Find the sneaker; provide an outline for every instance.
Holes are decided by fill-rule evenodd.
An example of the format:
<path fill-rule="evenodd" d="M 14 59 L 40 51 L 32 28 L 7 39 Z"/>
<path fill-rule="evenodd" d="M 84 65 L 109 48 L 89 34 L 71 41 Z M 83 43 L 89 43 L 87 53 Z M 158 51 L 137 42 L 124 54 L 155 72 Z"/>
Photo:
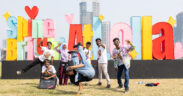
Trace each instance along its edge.
<path fill-rule="evenodd" d="M 73 48 L 77 48 L 78 46 L 82 46 L 81 42 L 79 42 L 79 43 L 73 46 Z"/>
<path fill-rule="evenodd" d="M 124 93 L 130 92 L 129 91 L 129 89 L 125 89 L 125 92 Z"/>
<path fill-rule="evenodd" d="M 109 83 L 106 87 L 106 88 L 110 88 L 111 86 Z"/>
<path fill-rule="evenodd" d="M 20 71 L 16 71 L 16 73 L 17 75 L 21 75 L 22 73 L 22 71 L 18 70 Z"/>
<path fill-rule="evenodd" d="M 80 96 L 80 93 L 77 93 L 76 96 Z"/>
<path fill-rule="evenodd" d="M 76 96 L 80 96 L 81 92 L 79 90 L 76 95 Z"/>
<path fill-rule="evenodd" d="M 100 81 L 97 85 L 101 86 L 102 84 Z"/>
<path fill-rule="evenodd" d="M 123 87 L 122 86 L 118 86 L 117 89 L 117 90 L 121 90 Z"/>
<path fill-rule="evenodd" d="M 88 86 L 88 83 L 85 83 L 85 86 Z"/>

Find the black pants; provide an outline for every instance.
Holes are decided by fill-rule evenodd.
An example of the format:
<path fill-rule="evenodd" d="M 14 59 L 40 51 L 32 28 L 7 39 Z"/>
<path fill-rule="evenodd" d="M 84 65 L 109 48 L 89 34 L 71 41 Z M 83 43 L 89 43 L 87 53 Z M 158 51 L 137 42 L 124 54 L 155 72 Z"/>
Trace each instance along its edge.
<path fill-rule="evenodd" d="M 37 58 L 38 59 L 36 59 L 31 63 L 24 68 L 22 70 L 23 73 L 26 72 L 33 67 L 39 64 L 40 64 L 42 68 L 43 64 L 43 62 L 41 61 Z"/>
<path fill-rule="evenodd" d="M 63 62 L 61 60 L 58 68 L 57 77 L 60 77 L 60 75 L 63 75 L 59 73 L 65 73 L 66 69 L 69 65 L 69 62 Z M 64 68 L 63 72 L 59 72 L 61 71 L 61 67 L 64 66 Z"/>
<path fill-rule="evenodd" d="M 90 81 L 94 78 L 89 78 L 85 76 L 83 76 L 83 75 L 79 73 L 79 79 L 76 83 L 75 81 L 75 77 L 77 72 L 74 70 L 72 71 L 74 71 L 74 75 L 70 76 L 70 79 L 71 83 L 76 84 L 74 85 L 79 85 L 80 82 Z"/>

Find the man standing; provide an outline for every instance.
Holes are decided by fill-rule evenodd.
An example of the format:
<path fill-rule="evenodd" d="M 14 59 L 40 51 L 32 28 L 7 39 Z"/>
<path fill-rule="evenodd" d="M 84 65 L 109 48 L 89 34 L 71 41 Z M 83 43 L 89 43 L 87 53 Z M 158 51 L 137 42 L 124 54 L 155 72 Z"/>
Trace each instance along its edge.
<path fill-rule="evenodd" d="M 84 47 L 84 51 L 86 58 L 86 59 L 91 65 L 91 60 L 92 56 L 91 51 L 89 49 L 91 45 L 91 42 L 87 42 L 86 45 L 86 47 Z"/>
<path fill-rule="evenodd" d="M 43 54 L 41 55 L 31 63 L 27 66 L 21 70 L 20 70 L 16 72 L 17 74 L 18 75 L 19 75 L 26 72 L 30 69 L 36 65 L 41 64 L 39 65 L 43 66 L 43 63 L 45 59 L 51 60 L 51 64 L 53 64 L 54 52 L 51 48 L 52 48 L 52 43 L 51 42 L 47 42 L 47 47 L 42 47 L 41 44 L 43 42 L 42 40 L 39 44 L 39 49 L 40 47 L 43 52 Z"/>
<path fill-rule="evenodd" d="M 102 70 L 104 73 L 105 77 L 107 81 L 107 87 L 105 88 L 110 88 L 111 87 L 110 84 L 110 78 L 108 73 L 108 69 L 107 65 L 108 67 L 107 53 L 105 45 L 101 43 L 101 39 L 99 38 L 97 38 L 96 41 L 96 43 L 98 47 L 98 60 L 97 58 L 98 64 L 98 70 L 99 74 L 98 72 L 99 81 L 97 85 L 100 85 L 98 86 L 102 85 Z"/>
<path fill-rule="evenodd" d="M 129 50 L 130 52 L 129 48 L 130 50 L 129 43 L 130 41 L 128 40 L 126 41 L 128 45 L 121 47 L 120 44 L 119 38 L 115 38 L 114 37 L 113 42 L 116 48 L 114 48 L 112 53 L 112 57 L 114 60 L 114 65 L 116 72 L 117 70 L 117 74 L 118 86 L 119 84 L 118 89 L 119 89 L 123 88 L 122 79 L 121 81 L 122 75 L 122 73 L 124 69 L 125 77 L 125 81 L 124 85 L 125 89 L 125 92 L 128 92 L 129 90 L 129 69 L 130 65 L 128 64 L 123 64 L 125 63 L 124 60 L 124 59 L 127 60 L 128 57 L 129 58 L 130 58 L 128 54 Z M 128 60 L 131 60 L 129 59 Z"/>
<path fill-rule="evenodd" d="M 92 56 L 91 51 L 89 49 L 91 45 L 91 42 L 86 42 L 86 47 L 84 47 L 84 51 L 86 58 L 86 59 L 91 65 L 91 60 Z M 85 82 L 85 86 L 88 86 L 88 82 Z"/>

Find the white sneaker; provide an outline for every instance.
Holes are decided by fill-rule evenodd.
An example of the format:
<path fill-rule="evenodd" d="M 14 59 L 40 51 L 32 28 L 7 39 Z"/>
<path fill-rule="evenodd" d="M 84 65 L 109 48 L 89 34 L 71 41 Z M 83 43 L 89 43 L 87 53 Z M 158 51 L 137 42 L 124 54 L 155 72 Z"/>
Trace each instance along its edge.
<path fill-rule="evenodd" d="M 119 86 L 118 85 L 117 90 L 121 90 L 123 88 Z"/>
<path fill-rule="evenodd" d="M 85 86 L 89 86 L 88 81 L 87 83 L 86 81 Z"/>
<path fill-rule="evenodd" d="M 129 91 L 129 89 L 125 89 L 124 93 L 130 92 Z"/>
<path fill-rule="evenodd" d="M 16 71 L 17 76 L 18 75 L 21 75 L 23 73 L 20 71 Z"/>

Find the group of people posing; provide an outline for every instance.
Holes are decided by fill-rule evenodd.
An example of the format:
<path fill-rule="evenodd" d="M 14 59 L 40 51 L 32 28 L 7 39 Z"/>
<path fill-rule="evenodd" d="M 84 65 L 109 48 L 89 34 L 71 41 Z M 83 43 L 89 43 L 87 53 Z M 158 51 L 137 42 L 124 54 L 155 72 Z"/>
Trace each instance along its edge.
<path fill-rule="evenodd" d="M 97 84 L 97 85 L 101 86 L 102 84 L 102 72 L 103 72 L 107 81 L 107 85 L 106 88 L 110 88 L 111 86 L 110 81 L 110 77 L 108 73 L 108 63 L 106 46 L 105 45 L 101 43 L 101 39 L 97 37 L 96 42 L 97 46 L 98 44 L 98 64 L 91 64 L 92 54 L 90 50 L 91 42 L 86 42 L 86 47 L 82 47 L 82 46 L 81 42 L 73 46 L 74 50 L 69 51 L 67 48 L 67 44 L 65 43 L 59 43 L 54 49 L 53 51 L 52 47 L 52 43 L 51 42 L 47 42 L 47 47 L 43 47 L 41 46 L 42 40 L 39 44 L 39 47 L 42 49 L 43 53 L 31 63 L 21 70 L 17 70 L 17 75 L 20 75 L 26 72 L 34 66 L 40 64 L 42 68 L 42 73 L 41 78 L 46 80 L 50 79 L 54 79 L 57 80 L 57 76 L 59 78 L 58 83 L 59 81 L 59 85 L 67 85 L 68 81 L 68 77 L 69 78 L 71 83 L 79 86 L 79 91 L 78 89 L 77 95 L 79 95 L 82 89 L 82 83 L 80 82 L 85 82 L 86 87 L 88 85 L 88 81 L 90 81 L 94 78 L 95 74 L 95 72 L 94 68 L 96 69 L 98 66 L 98 76 L 99 80 Z M 121 81 L 122 76 L 122 72 L 124 72 L 125 77 L 125 81 L 124 85 L 125 89 L 125 93 L 129 91 L 129 74 L 130 62 L 131 56 L 130 58 L 129 52 L 133 50 L 135 48 L 134 47 L 129 40 L 126 40 L 126 44 L 122 46 L 121 47 L 119 38 L 115 38 L 114 37 L 113 42 L 115 46 L 112 53 L 112 57 L 114 61 L 114 67 L 117 72 L 118 89 L 119 89 L 123 88 L 122 79 Z M 54 50 L 55 50 L 60 53 L 61 58 L 60 59 L 60 64 L 58 70 L 58 72 L 56 72 L 53 62 L 54 56 Z M 79 53 L 79 58 L 78 56 Z"/>

